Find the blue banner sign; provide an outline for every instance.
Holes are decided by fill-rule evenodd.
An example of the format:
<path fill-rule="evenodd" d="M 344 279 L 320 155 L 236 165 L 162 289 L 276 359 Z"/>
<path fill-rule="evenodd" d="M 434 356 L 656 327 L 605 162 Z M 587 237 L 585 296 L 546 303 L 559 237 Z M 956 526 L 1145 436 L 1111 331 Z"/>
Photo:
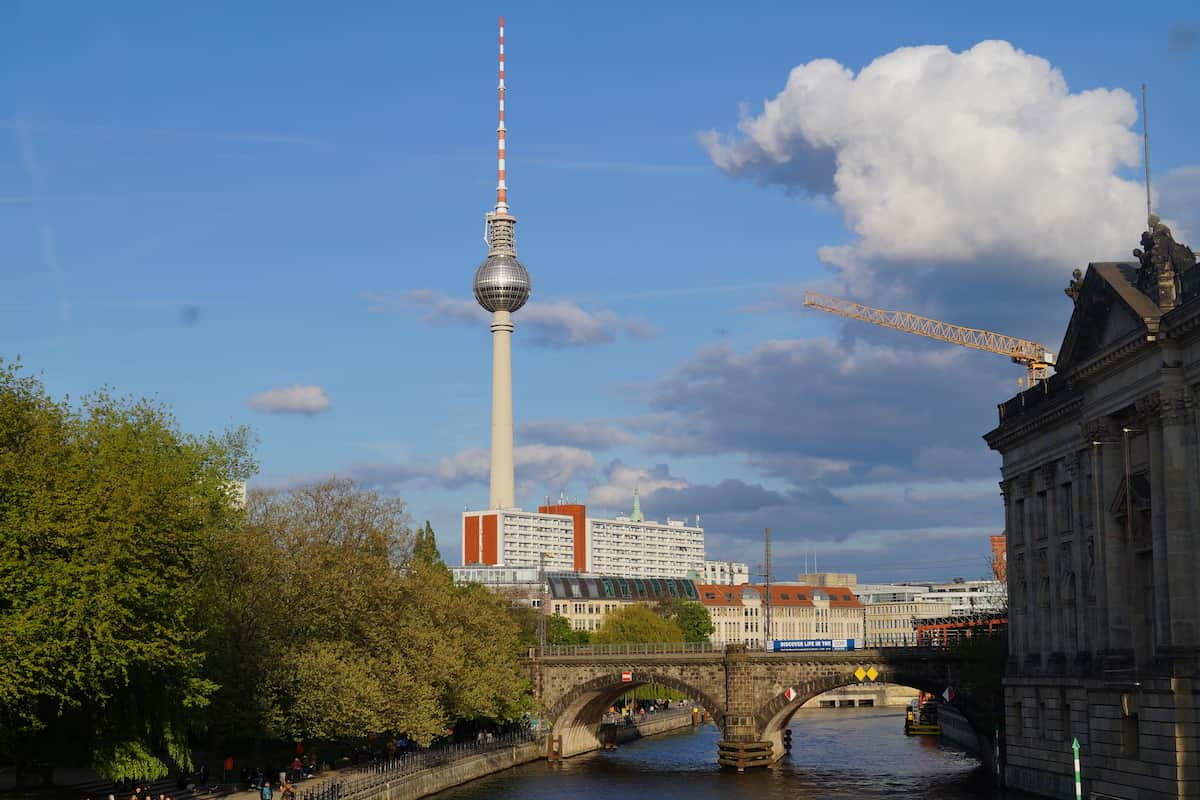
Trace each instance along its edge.
<path fill-rule="evenodd" d="M 853 651 L 855 647 L 855 639 L 802 639 L 798 640 L 773 640 L 773 652 L 810 651 Z"/>

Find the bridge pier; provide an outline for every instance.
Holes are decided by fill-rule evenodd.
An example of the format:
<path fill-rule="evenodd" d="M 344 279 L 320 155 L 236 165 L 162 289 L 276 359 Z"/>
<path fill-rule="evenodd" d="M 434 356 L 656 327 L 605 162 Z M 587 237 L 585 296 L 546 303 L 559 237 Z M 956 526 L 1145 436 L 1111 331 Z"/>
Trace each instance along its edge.
<path fill-rule="evenodd" d="M 739 772 L 743 772 L 747 767 L 766 767 L 771 765 L 777 757 L 772 743 L 768 741 L 746 742 L 732 742 L 723 740 L 718 743 L 718 762 L 720 766 L 734 768 Z"/>
<path fill-rule="evenodd" d="M 721 718 L 722 738 L 718 743 L 718 762 L 721 766 L 734 768 L 741 773 L 748 767 L 766 767 L 782 754 L 782 748 L 769 741 L 763 741 L 760 735 L 760 727 L 756 718 L 755 673 L 753 664 L 745 644 L 728 644 L 724 656 L 726 709 Z"/>

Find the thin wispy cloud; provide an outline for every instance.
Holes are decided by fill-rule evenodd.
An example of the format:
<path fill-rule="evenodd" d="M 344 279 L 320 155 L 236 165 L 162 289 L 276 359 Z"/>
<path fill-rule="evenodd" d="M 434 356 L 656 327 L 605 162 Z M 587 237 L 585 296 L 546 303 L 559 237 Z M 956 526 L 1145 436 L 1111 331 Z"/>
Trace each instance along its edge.
<path fill-rule="evenodd" d="M 303 146 L 318 145 L 322 143 L 320 139 L 306 134 L 282 131 L 131 126 L 118 126 L 48 122 L 29 122 L 18 119 L 0 120 L 0 128 L 60 136 L 95 138 L 120 138 L 162 142 L 219 142 Z"/>
<path fill-rule="evenodd" d="M 674 175 L 681 176 L 701 174 L 711 170 L 711 166 L 706 164 L 689 164 L 625 161 L 563 159 L 526 156 L 511 159 L 517 163 L 550 169 L 604 173 L 652 175 Z"/>
<path fill-rule="evenodd" d="M 517 340 L 541 348 L 580 347 L 613 342 L 619 333 L 643 339 L 655 336 L 658 332 L 652 325 L 636 318 L 623 318 L 608 309 L 588 310 L 567 299 L 532 301 L 516 313 L 517 328 L 527 334 Z M 380 313 L 403 311 L 418 311 L 427 323 L 486 326 L 491 316 L 473 300 L 449 296 L 430 289 L 416 289 L 397 292 L 363 292 L 369 311 Z"/>

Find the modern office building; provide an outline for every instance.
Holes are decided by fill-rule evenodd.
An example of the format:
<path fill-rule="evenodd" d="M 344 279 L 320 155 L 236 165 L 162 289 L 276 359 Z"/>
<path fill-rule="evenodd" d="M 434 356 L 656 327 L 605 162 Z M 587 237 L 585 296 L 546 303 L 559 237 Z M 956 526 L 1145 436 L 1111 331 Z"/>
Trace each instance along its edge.
<path fill-rule="evenodd" d="M 947 583 L 935 583 L 930 585 L 929 591 L 917 595 L 915 599 L 919 602 L 948 603 L 951 608 L 949 616 L 987 616 L 1006 613 L 1008 605 L 1008 599 L 1005 584 L 992 580 L 957 580 Z"/>
<path fill-rule="evenodd" d="M 916 626 L 922 623 L 951 616 L 953 606 L 950 602 L 914 599 L 872 603 L 864 603 L 864 641 L 866 647 L 914 646 L 917 642 Z"/>

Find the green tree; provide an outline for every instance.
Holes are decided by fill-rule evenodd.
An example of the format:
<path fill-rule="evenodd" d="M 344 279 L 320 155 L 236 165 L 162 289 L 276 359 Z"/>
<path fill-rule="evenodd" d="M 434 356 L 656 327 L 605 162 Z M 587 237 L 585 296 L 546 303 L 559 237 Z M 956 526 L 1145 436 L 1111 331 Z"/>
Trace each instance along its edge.
<path fill-rule="evenodd" d="M 685 642 L 707 643 L 711 635 L 715 630 L 709 611 L 702 603 L 680 599 L 676 599 L 672 605 L 670 618 L 676 623 L 683 633 Z"/>
<path fill-rule="evenodd" d="M 671 643 L 684 641 L 683 632 L 675 622 L 661 617 L 648 607 L 641 604 L 633 604 L 613 611 L 606 615 L 600 628 L 593 636 L 593 641 L 599 643 Z"/>
<path fill-rule="evenodd" d="M 551 614 L 546 617 L 546 640 L 548 644 L 569 646 L 587 644 L 591 639 L 589 632 L 581 630 L 574 630 L 567 618 L 557 614 Z"/>
<path fill-rule="evenodd" d="M 222 632 L 211 662 L 223 685 L 217 702 L 248 728 L 282 740 L 344 738 L 396 731 L 426 745 L 459 719 L 512 717 L 525 708 L 528 683 L 517 667 L 519 630 L 507 612 L 507 601 L 478 586 L 456 587 L 438 552 L 431 525 L 411 531 L 404 504 L 341 481 L 330 481 L 285 492 L 253 492 L 249 498 L 248 523 L 222 550 L 220 592 L 228 598 L 222 615 L 233 621 Z M 237 729 L 223 728 L 222 738 L 234 735 Z"/>
<path fill-rule="evenodd" d="M 54 754 L 88 758 L 99 774 L 116 779 L 165 776 L 168 761 L 190 768 L 187 739 L 215 687 L 203 674 L 201 593 L 196 591 L 209 535 L 238 526 L 241 515 L 232 502 L 231 487 L 253 469 L 245 430 L 199 438 L 183 434 L 165 408 L 151 401 L 115 398 L 104 391 L 85 398 L 77 409 L 49 397 L 39 382 L 12 365 L 0 365 L 0 750 L 19 760 Z"/>

